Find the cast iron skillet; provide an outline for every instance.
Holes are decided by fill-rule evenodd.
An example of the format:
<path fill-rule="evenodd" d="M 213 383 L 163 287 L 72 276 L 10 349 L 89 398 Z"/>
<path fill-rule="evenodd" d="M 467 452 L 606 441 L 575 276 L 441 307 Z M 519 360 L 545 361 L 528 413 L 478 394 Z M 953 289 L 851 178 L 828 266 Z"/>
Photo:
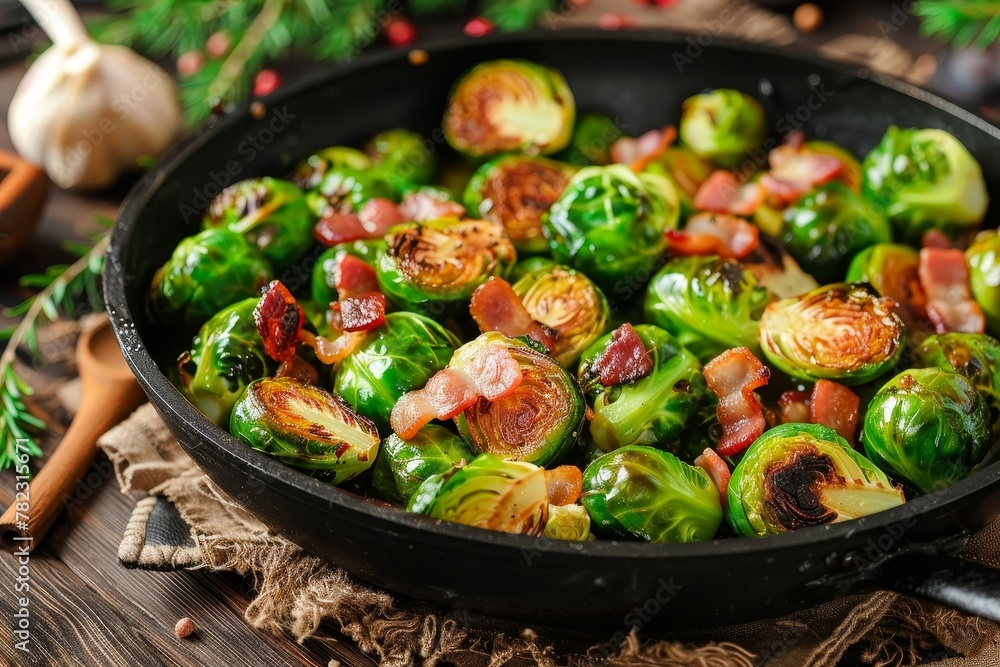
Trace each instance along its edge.
<path fill-rule="evenodd" d="M 218 485 L 274 529 L 358 577 L 414 598 L 488 614 L 565 626 L 620 626 L 641 610 L 657 625 L 674 629 L 712 627 L 777 616 L 875 585 L 891 585 L 1000 619 L 1000 582 L 991 571 L 945 556 L 996 513 L 1000 496 L 1000 464 L 991 465 L 953 486 L 868 518 L 760 539 L 722 539 L 699 544 L 659 545 L 605 541 L 568 543 L 491 532 L 412 515 L 319 482 L 241 444 L 200 414 L 167 380 L 153 359 L 176 358 L 178 342 L 148 319 L 144 305 L 150 277 L 180 239 L 197 231 L 201 210 L 225 183 L 252 176 L 284 174 L 315 149 L 336 144 L 354 145 L 385 127 L 408 126 L 432 138 L 436 149 L 446 151 L 438 124 L 450 86 L 465 69 L 488 58 L 523 57 L 556 67 L 565 74 L 581 110 L 606 112 L 634 135 L 676 119 L 683 99 L 711 87 L 734 87 L 763 99 L 776 137 L 800 126 L 811 137 L 827 138 L 861 156 L 874 145 L 890 124 L 943 128 L 956 135 L 981 162 L 993 201 L 992 216 L 1000 209 L 1000 130 L 936 97 L 896 81 L 782 52 L 718 40 L 698 53 L 682 35 L 654 32 L 567 31 L 523 34 L 445 43 L 429 48 L 429 63 L 413 67 L 401 50 L 363 58 L 285 88 L 268 100 L 268 115 L 256 121 L 246 109 L 233 113 L 173 152 L 137 184 L 120 210 L 106 264 L 105 292 L 112 323 L 126 357 L 152 403 L 185 449 Z M 293 288 L 308 279 L 312 258 L 280 277 Z"/>

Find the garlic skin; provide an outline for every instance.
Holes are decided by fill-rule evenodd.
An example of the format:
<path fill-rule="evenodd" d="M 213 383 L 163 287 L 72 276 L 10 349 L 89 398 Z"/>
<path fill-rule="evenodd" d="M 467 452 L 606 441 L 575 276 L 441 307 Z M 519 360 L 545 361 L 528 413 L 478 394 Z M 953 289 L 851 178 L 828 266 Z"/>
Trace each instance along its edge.
<path fill-rule="evenodd" d="M 35 61 L 17 87 L 8 111 L 8 128 L 12 143 L 22 157 L 43 167 L 53 182 L 63 188 L 98 189 L 110 186 L 123 171 L 137 169 L 140 155 L 156 156 L 169 146 L 181 129 L 182 117 L 175 84 L 165 71 L 126 47 L 96 44 L 81 27 L 69 31 L 68 39 L 53 34 L 54 44 Z M 40 21 L 48 33 L 47 21 Z"/>

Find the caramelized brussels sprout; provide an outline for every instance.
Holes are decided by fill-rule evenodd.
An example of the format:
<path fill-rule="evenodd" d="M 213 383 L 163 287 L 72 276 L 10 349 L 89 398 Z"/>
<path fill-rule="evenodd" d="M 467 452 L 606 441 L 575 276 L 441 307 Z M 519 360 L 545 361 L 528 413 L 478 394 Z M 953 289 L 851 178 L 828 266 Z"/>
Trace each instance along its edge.
<path fill-rule="evenodd" d="M 430 517 L 491 530 L 518 534 L 541 535 L 547 521 L 549 506 L 544 470 L 530 463 L 504 460 L 492 454 L 481 454 L 468 464 L 430 477 L 421 484 L 410 500 L 407 509 Z"/>
<path fill-rule="evenodd" d="M 986 334 L 960 333 L 948 333 L 929 336 L 917 349 L 914 360 L 914 368 L 935 367 L 947 372 L 958 373 L 968 379 L 975 386 L 990 408 L 990 421 L 996 434 L 1000 436 L 1000 342 Z"/>
<path fill-rule="evenodd" d="M 418 133 L 402 128 L 397 128 L 381 132 L 375 136 L 366 144 L 365 151 L 375 164 L 376 168 L 395 175 L 408 182 L 421 185 L 430 183 L 436 170 L 437 162 L 433 150 L 425 145 L 425 139 Z"/>
<path fill-rule="evenodd" d="M 581 502 L 591 516 L 591 530 L 601 537 L 626 539 L 635 536 L 656 543 L 681 543 L 709 540 L 714 536 L 722 520 L 723 515 L 718 491 L 705 471 L 682 462 L 671 454 L 651 447 L 627 446 L 604 455 L 592 462 L 585 470 Z"/>
<path fill-rule="evenodd" d="M 636 325 L 634 329 L 653 364 L 652 372 L 635 382 L 619 385 L 605 386 L 597 379 L 599 374 L 596 366 L 613 340 L 611 333 L 604 336 L 584 352 L 580 365 L 579 377 L 589 396 L 594 415 L 590 423 L 590 436 L 601 449 L 610 451 L 629 445 L 648 445 L 663 446 L 677 438 L 695 413 L 704 394 L 706 385 L 701 373 L 701 364 L 667 332 L 653 325 Z"/>
<path fill-rule="evenodd" d="M 880 295 L 890 297 L 899 305 L 897 312 L 906 325 L 909 334 L 923 328 L 922 323 L 928 319 L 924 305 L 925 298 L 920 285 L 918 272 L 919 264 L 919 253 L 912 247 L 900 244 L 880 243 L 865 249 L 856 255 L 848 268 L 846 280 L 853 283 L 864 282 L 871 284 Z"/>
<path fill-rule="evenodd" d="M 386 314 L 384 324 L 368 332 L 365 337 L 340 364 L 335 375 L 334 391 L 358 412 L 371 420 L 381 429 L 387 431 L 392 408 L 404 393 L 422 387 L 433 374 L 446 367 L 453 353 L 461 345 L 455 335 L 430 318 L 406 311 Z"/>
<path fill-rule="evenodd" d="M 865 283 L 842 283 L 822 287 L 807 294 L 782 300 L 769 305 L 760 321 L 760 345 L 768 360 L 793 378 L 809 381 L 829 379 L 848 385 L 860 384 L 881 376 L 890 370 L 902 354 L 904 331 L 903 322 L 893 310 L 895 302 L 891 298 L 879 296 Z"/>
<path fill-rule="evenodd" d="M 303 192 L 291 182 L 265 177 L 244 180 L 226 188 L 211 202 L 203 220 L 203 229 L 223 227 L 242 235 L 259 249 L 263 255 L 277 271 L 282 271 L 302 256 L 311 246 L 313 241 L 312 232 L 315 220 L 310 211 Z"/>
<path fill-rule="evenodd" d="M 398 201 L 399 194 L 393 184 L 392 178 L 385 172 L 377 170 L 358 170 L 347 167 L 331 167 L 325 174 L 318 186 L 306 195 L 308 206 L 317 219 L 326 216 L 330 211 L 345 212 L 359 211 L 364 203 L 371 199 L 380 198 Z"/>
<path fill-rule="evenodd" d="M 884 386 L 871 401 L 865 418 L 862 437 L 866 454 L 879 468 L 897 473 L 925 493 L 947 487 L 967 476 L 986 454 L 991 438 L 988 409 L 973 384 L 963 376 L 936 368 L 905 370 Z"/>
<path fill-rule="evenodd" d="M 485 219 L 501 223 L 519 253 L 540 253 L 547 250 L 548 245 L 542 231 L 541 219 L 543 215 L 561 195 L 573 175 L 573 170 L 566 165 L 545 158 L 516 155 L 506 155 L 494 159 L 484 164 L 474 173 L 465 190 L 464 203 L 469 211 Z"/>
<path fill-rule="evenodd" d="M 970 285 L 973 296 L 983 311 L 989 328 L 992 332 L 1000 334 L 1000 235 L 995 229 L 979 233 L 965 253 L 970 273 Z"/>
<path fill-rule="evenodd" d="M 449 145 L 459 152 L 474 157 L 488 156 L 509 151 L 519 151 L 530 155 L 551 154 L 564 148 L 570 140 L 575 120 L 575 104 L 573 96 L 563 76 L 554 69 L 523 60 L 495 60 L 479 64 L 466 73 L 453 87 L 443 121 L 444 134 Z"/>
<path fill-rule="evenodd" d="M 841 183 L 829 183 L 814 190 L 784 211 L 782 240 L 791 255 L 822 283 L 843 279 L 852 259 L 859 251 L 878 243 L 889 243 L 892 239 L 890 225 L 877 208 Z"/>
<path fill-rule="evenodd" d="M 560 506 L 550 504 L 548 515 L 543 534 L 546 538 L 570 541 L 585 541 L 590 539 L 590 529 L 591 521 L 590 516 L 585 507 L 576 504 Z"/>
<path fill-rule="evenodd" d="M 396 303 L 409 310 L 432 311 L 443 306 L 468 302 L 473 291 L 491 276 L 505 277 L 516 260 L 516 251 L 500 224 L 488 221 L 444 219 L 420 224 L 405 224 L 394 227 L 386 237 L 388 246 L 384 252 L 380 252 L 377 264 L 378 280 L 383 292 Z"/>
<path fill-rule="evenodd" d="M 269 374 L 272 365 L 265 353 L 254 322 L 253 311 L 259 299 L 254 297 L 245 299 L 223 309 L 206 322 L 192 341 L 190 350 L 182 354 L 178 361 L 179 381 L 177 385 L 182 394 L 210 419 L 221 426 L 228 426 L 233 406 L 248 384 Z"/>
<path fill-rule="evenodd" d="M 562 365 L 521 340 L 507 338 L 495 331 L 481 335 L 477 340 L 501 342 L 520 365 L 523 378 L 515 390 L 504 397 L 492 401 L 482 398 L 458 416 L 455 421 L 462 436 L 478 451 L 495 454 L 507 459 L 520 460 L 543 466 L 560 461 L 577 441 L 583 428 L 586 402 L 575 380 Z"/>
<path fill-rule="evenodd" d="M 372 484 L 386 500 L 406 504 L 424 481 L 432 476 L 447 472 L 464 461 L 472 461 L 476 455 L 458 435 L 438 425 L 428 424 L 421 429 L 415 437 L 407 441 L 394 434 L 383 440 L 373 467 Z"/>
<path fill-rule="evenodd" d="M 557 335 L 550 355 L 565 366 L 572 367 L 587 348 L 607 330 L 610 318 L 609 304 L 600 289 L 581 273 L 565 266 L 551 265 L 534 270 L 521 277 L 512 287 L 533 319 L 555 331 Z"/>
<path fill-rule="evenodd" d="M 888 218 L 893 225 L 896 239 L 919 246 L 926 230 L 935 228 L 950 236 L 979 225 L 986 211 L 989 200 L 980 165 L 962 144 L 952 135 L 941 129 L 907 129 L 891 126 L 880 142 L 863 160 L 863 187 L 865 195 L 884 206 Z"/>
<path fill-rule="evenodd" d="M 335 146 L 323 149 L 312 155 L 298 165 L 290 179 L 302 190 L 309 190 L 318 186 L 328 171 L 342 168 L 346 168 L 358 171 L 365 171 L 374 167 L 372 159 L 357 149 L 341 146 Z"/>
<path fill-rule="evenodd" d="M 238 233 L 224 229 L 209 229 L 181 241 L 174 250 L 170 258 L 154 275 L 150 289 L 151 309 L 156 319 L 162 323 L 178 323 L 190 330 L 195 330 L 221 309 L 242 299 L 257 295 L 274 276 L 271 267 L 256 248 Z"/>
<path fill-rule="evenodd" d="M 637 175 L 625 165 L 612 165 L 604 167 L 587 167 L 577 173 L 543 219 L 543 229 L 553 256 L 558 262 L 571 265 L 602 285 L 612 285 L 621 280 L 634 281 L 637 274 L 649 271 L 665 247 L 664 231 L 677 228 L 679 217 L 679 198 L 673 185 L 664 177 L 647 173 Z"/>
<path fill-rule="evenodd" d="M 689 98 L 683 103 L 679 131 L 680 140 L 698 155 L 711 159 L 723 167 L 733 166 L 745 158 L 747 153 L 761 145 L 767 134 L 765 113 L 759 102 L 746 94 L 730 89 L 719 89 L 714 91 Z"/>
<path fill-rule="evenodd" d="M 841 522 L 893 508 L 904 503 L 904 496 L 873 463 L 857 452 L 836 432 L 822 425 L 789 423 L 768 430 L 753 443 L 733 472 L 728 489 L 729 519 L 736 533 L 747 536 L 762 536 L 782 533 L 810 526 Z"/>
<path fill-rule="evenodd" d="M 595 165 L 600 166 L 609 165 L 612 161 L 610 155 L 610 147 L 616 140 L 623 136 L 623 132 L 612 119 L 602 114 L 589 113 L 583 116 L 577 120 L 568 147 L 559 157 L 569 164 L 579 167 Z"/>
<path fill-rule="evenodd" d="M 370 421 L 354 413 L 342 399 L 320 388 L 289 378 L 263 378 L 250 384 L 236 403 L 231 416 L 230 430 L 233 435 L 251 447 L 280 459 L 289 465 L 302 469 L 335 485 L 342 483 L 367 470 L 376 457 L 379 445 L 377 429 Z"/>
<path fill-rule="evenodd" d="M 730 348 L 742 346 L 758 350 L 758 320 L 772 297 L 769 292 L 758 284 L 756 278 L 736 261 L 694 256 L 671 259 L 651 280 L 645 298 L 645 313 L 648 321 L 659 326 L 674 336 L 681 345 L 693 353 L 704 363 Z"/>
<path fill-rule="evenodd" d="M 351 255 L 360 259 L 372 266 L 376 264 L 379 252 L 384 252 L 386 245 L 384 239 L 372 239 L 370 240 L 360 240 L 339 244 L 323 251 L 317 259 L 311 274 L 311 297 L 316 303 L 325 305 L 338 300 L 338 295 L 336 287 L 338 266 L 345 255 Z"/>

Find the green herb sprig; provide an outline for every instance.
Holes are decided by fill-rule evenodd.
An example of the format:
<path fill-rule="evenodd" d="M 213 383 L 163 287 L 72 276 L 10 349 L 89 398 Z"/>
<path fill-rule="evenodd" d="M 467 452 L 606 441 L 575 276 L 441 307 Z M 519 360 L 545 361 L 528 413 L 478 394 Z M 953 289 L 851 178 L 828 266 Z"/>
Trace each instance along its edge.
<path fill-rule="evenodd" d="M 949 41 L 956 48 L 965 48 L 972 45 L 984 50 L 993 44 L 1000 36 L 1000 0 L 921 0 L 913 5 L 913 13 L 923 19 L 921 31 L 924 36 L 938 38 Z"/>

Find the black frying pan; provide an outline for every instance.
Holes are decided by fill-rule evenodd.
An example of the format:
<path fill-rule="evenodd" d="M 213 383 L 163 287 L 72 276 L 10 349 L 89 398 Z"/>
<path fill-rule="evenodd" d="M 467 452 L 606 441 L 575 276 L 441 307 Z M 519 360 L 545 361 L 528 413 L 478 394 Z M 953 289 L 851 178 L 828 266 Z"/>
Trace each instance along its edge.
<path fill-rule="evenodd" d="M 692 49 L 685 37 L 661 32 L 565 31 L 463 40 L 432 47 L 428 64 L 411 66 L 401 50 L 362 59 L 285 88 L 268 100 L 269 114 L 257 121 L 244 109 L 232 114 L 175 151 L 138 184 L 123 205 L 114 230 L 105 273 L 107 303 L 119 342 L 150 400 L 182 445 L 218 485 L 277 531 L 360 578 L 419 599 L 489 614 L 565 626 L 629 624 L 638 611 L 652 619 L 643 622 L 673 629 L 712 627 L 778 616 L 874 585 L 887 585 L 944 601 L 1000 621 L 1000 579 L 991 571 L 943 556 L 995 514 L 1000 498 L 1000 462 L 951 487 L 868 518 L 765 538 L 721 539 L 700 544 L 658 545 L 607 541 L 568 543 L 504 534 L 432 520 L 378 504 L 317 481 L 247 447 L 206 419 L 171 386 L 153 359 L 175 357 L 179 343 L 147 319 L 144 304 L 150 277 L 180 239 L 197 231 L 201 210 L 224 183 L 252 176 L 284 174 L 315 149 L 334 144 L 357 144 L 380 129 L 405 125 L 437 139 L 437 148 L 446 151 L 437 130 L 450 85 L 463 71 L 482 60 L 522 56 L 562 70 L 582 110 L 608 113 L 633 135 L 675 120 L 682 100 L 709 87 L 736 87 L 764 101 L 776 136 L 799 126 L 810 136 L 837 142 L 860 156 L 871 148 L 890 124 L 943 128 L 956 135 L 981 162 L 994 202 L 992 216 L 1000 209 L 1000 130 L 938 98 L 902 83 L 792 54 L 720 41 Z M 308 279 L 311 261 L 281 276 L 286 284 Z"/>

